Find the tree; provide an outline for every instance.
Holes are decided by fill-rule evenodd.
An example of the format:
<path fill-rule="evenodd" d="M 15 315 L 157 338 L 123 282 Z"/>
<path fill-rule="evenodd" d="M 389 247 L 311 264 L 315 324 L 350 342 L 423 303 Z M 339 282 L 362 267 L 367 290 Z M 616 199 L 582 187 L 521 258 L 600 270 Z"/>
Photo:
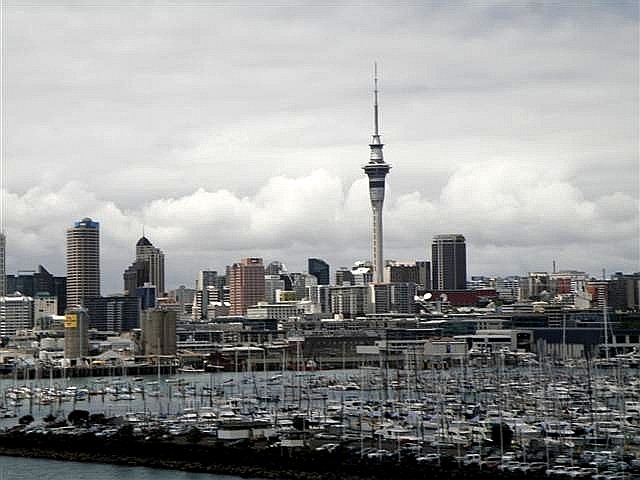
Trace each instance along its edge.
<path fill-rule="evenodd" d="M 513 432 L 509 425 L 505 423 L 499 424 L 492 424 L 491 431 L 491 438 L 494 445 L 498 447 L 503 447 L 503 450 L 507 450 L 510 448 L 513 437 Z"/>
<path fill-rule="evenodd" d="M 34 421 L 34 417 L 32 415 L 28 414 L 19 418 L 19 419 L 18 423 L 21 425 L 27 425 L 33 422 Z"/>
<path fill-rule="evenodd" d="M 75 409 L 77 410 L 72 410 L 69 414 L 67 418 L 69 423 L 76 426 L 82 425 L 86 425 L 88 422 L 90 417 L 90 413 L 85 410 L 79 410 Z"/>
<path fill-rule="evenodd" d="M 48 415 L 43 418 L 43 419 L 46 423 L 50 423 L 55 421 L 56 419 L 55 415 L 49 414 Z"/>
<path fill-rule="evenodd" d="M 133 437 L 134 432 L 134 428 L 133 425 L 129 424 L 123 424 L 118 430 L 117 435 L 121 437 Z"/>
<path fill-rule="evenodd" d="M 105 414 L 101 413 L 96 413 L 90 415 L 88 420 L 90 424 L 96 424 L 103 425 L 105 424 L 107 419 L 106 418 Z"/>
<path fill-rule="evenodd" d="M 186 437 L 187 441 L 191 443 L 199 443 L 202 439 L 204 435 L 202 431 L 196 427 L 193 427 L 187 432 Z"/>

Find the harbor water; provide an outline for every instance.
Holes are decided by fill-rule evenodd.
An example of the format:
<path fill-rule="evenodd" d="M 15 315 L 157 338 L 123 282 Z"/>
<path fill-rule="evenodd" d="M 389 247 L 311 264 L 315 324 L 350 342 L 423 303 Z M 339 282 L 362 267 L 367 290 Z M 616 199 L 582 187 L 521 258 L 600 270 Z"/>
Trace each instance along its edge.
<path fill-rule="evenodd" d="M 103 464 L 94 464 L 53 460 L 9 457 L 0 456 L 0 480 L 71 480 L 80 479 L 103 480 L 241 480 L 240 477 L 219 475 L 194 473 L 147 468 L 141 467 L 118 466 Z"/>

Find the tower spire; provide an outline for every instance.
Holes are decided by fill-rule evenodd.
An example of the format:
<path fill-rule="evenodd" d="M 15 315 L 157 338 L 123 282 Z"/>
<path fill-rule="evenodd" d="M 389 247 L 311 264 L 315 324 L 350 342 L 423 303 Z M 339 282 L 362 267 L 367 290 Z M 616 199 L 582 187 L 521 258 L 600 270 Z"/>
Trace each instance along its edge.
<path fill-rule="evenodd" d="M 374 137 L 379 137 L 379 123 L 378 108 L 379 110 L 378 103 L 378 85 L 377 66 L 377 62 L 374 62 Z"/>

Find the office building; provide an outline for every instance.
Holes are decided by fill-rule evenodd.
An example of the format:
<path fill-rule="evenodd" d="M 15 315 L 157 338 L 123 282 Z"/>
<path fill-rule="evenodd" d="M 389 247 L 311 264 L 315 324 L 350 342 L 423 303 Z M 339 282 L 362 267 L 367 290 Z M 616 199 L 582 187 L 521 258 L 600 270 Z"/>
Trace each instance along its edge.
<path fill-rule="evenodd" d="M 374 133 L 370 145 L 370 161 L 363 168 L 369 180 L 369 189 L 372 212 L 372 229 L 371 256 L 373 280 L 378 283 L 383 282 L 383 234 L 382 213 L 385 194 L 385 186 L 386 176 L 392 167 L 384 161 L 383 154 L 383 145 L 381 141 L 379 130 L 378 103 L 377 72 L 374 77 Z"/>
<path fill-rule="evenodd" d="M 352 318 L 373 312 L 370 299 L 369 286 L 336 286 L 330 287 L 331 314 L 338 315 L 344 318 Z"/>
<path fill-rule="evenodd" d="M 142 342 L 145 355 L 150 356 L 172 356 L 176 354 L 176 325 L 177 315 L 176 311 L 164 308 L 158 308 L 144 311 L 142 317 Z"/>
<path fill-rule="evenodd" d="M 195 289 L 189 288 L 183 285 L 182 285 L 175 289 L 170 291 L 168 296 L 172 299 L 177 303 L 181 305 L 188 305 L 193 303 L 196 291 Z"/>
<path fill-rule="evenodd" d="M 165 292 L 165 262 L 164 253 L 158 248 L 154 247 L 147 237 L 142 236 L 136 244 L 136 261 L 144 261 L 148 263 L 149 277 L 147 281 L 156 286 L 156 291 L 158 296 L 164 296 Z"/>
<path fill-rule="evenodd" d="M 63 315 L 66 308 L 66 277 L 62 276 L 53 276 L 43 265 L 38 265 L 36 271 L 31 270 L 27 271 L 18 271 L 17 275 L 6 275 L 6 294 L 14 294 L 18 293 L 26 296 L 33 297 L 37 295 L 46 295 L 57 297 L 57 315 Z"/>
<path fill-rule="evenodd" d="M 307 288 L 307 297 L 312 304 L 316 306 L 316 311 L 319 313 L 331 313 L 330 290 L 330 285 L 313 285 L 308 287 Z"/>
<path fill-rule="evenodd" d="M 330 285 L 330 267 L 328 263 L 321 259 L 315 258 L 308 258 L 308 273 L 316 277 L 317 281 L 317 285 Z"/>
<path fill-rule="evenodd" d="M 57 297 L 51 295 L 39 293 L 33 297 L 34 309 L 34 324 L 37 324 L 42 318 L 50 316 L 54 316 L 58 314 Z"/>
<path fill-rule="evenodd" d="M 84 298 L 100 297 L 100 276 L 99 223 L 94 221 L 90 218 L 83 218 L 67 230 L 67 246 L 66 250 L 67 268 L 67 304 L 74 307 L 80 305 Z"/>
<path fill-rule="evenodd" d="M 89 337 L 88 333 L 89 325 L 88 311 L 81 307 L 75 307 L 67 309 L 64 320 L 64 359 L 77 360 L 88 356 L 89 352 Z"/>
<path fill-rule="evenodd" d="M 432 289 L 431 272 L 431 263 L 428 261 L 416 261 L 415 263 L 418 270 L 418 285 L 423 291 L 425 290 L 427 291 Z"/>
<path fill-rule="evenodd" d="M 467 274 L 466 265 L 466 248 L 465 237 L 460 234 L 445 234 L 434 236 L 432 244 L 432 288 L 435 290 L 462 290 L 466 289 L 466 278 Z"/>
<path fill-rule="evenodd" d="M 610 282 L 606 280 L 597 280 L 593 279 L 586 282 L 586 290 L 587 294 L 591 296 L 591 307 L 601 309 L 606 306 L 609 306 L 609 288 Z"/>
<path fill-rule="evenodd" d="M 611 278 L 609 285 L 609 300 L 611 308 L 622 311 L 629 310 L 636 310 L 640 309 L 640 273 L 629 274 L 625 274 L 621 272 L 616 272 Z"/>
<path fill-rule="evenodd" d="M 271 304 L 276 303 L 276 291 L 285 291 L 285 282 L 279 275 L 265 275 L 265 297 L 267 302 Z"/>
<path fill-rule="evenodd" d="M 217 277 L 218 279 L 217 271 L 199 271 L 196 279 L 196 283 L 195 290 L 204 290 L 208 287 L 213 286 L 218 286 Z"/>
<path fill-rule="evenodd" d="M 354 285 L 354 280 L 353 275 L 350 269 L 346 267 L 341 267 L 336 270 L 335 275 L 335 286 L 349 286 Z"/>
<path fill-rule="evenodd" d="M 519 282 L 520 290 L 520 301 L 535 300 L 548 300 L 552 297 L 551 288 L 551 280 L 550 275 L 546 272 L 528 272 L 527 277 L 522 277 Z"/>
<path fill-rule="evenodd" d="M 146 283 L 150 282 L 149 262 L 142 260 L 136 260 L 127 268 L 123 274 L 124 288 L 124 296 L 135 296 L 137 288 L 141 287 Z"/>
<path fill-rule="evenodd" d="M 32 297 L 21 295 L 8 295 L 0 298 L 0 336 L 14 336 L 18 330 L 32 329 L 34 322 L 34 303 Z"/>
<path fill-rule="evenodd" d="M 495 289 L 500 299 L 507 302 L 512 302 L 516 301 L 519 297 L 520 287 L 520 276 L 508 276 L 506 277 L 497 277 L 495 280 Z"/>
<path fill-rule="evenodd" d="M 154 308 L 156 307 L 157 294 L 155 285 L 148 282 L 143 285 L 143 286 L 136 288 L 136 295 L 134 295 L 140 299 L 140 308 L 143 310 Z"/>
<path fill-rule="evenodd" d="M 393 261 L 395 262 L 387 262 L 384 272 L 384 283 L 411 282 L 415 284 L 419 284 L 419 269 L 415 262 L 408 262 L 406 263 Z"/>
<path fill-rule="evenodd" d="M 141 300 L 136 296 L 111 296 L 107 297 L 97 297 L 84 299 L 84 306 L 87 311 L 89 318 L 88 322 L 90 327 L 100 331 L 120 333 L 124 331 L 128 331 L 140 327 L 140 316 Z"/>
<path fill-rule="evenodd" d="M 6 282 L 6 237 L 4 233 L 0 231 L 0 297 L 4 297 L 7 293 Z"/>
<path fill-rule="evenodd" d="M 229 288 L 230 286 L 230 315 L 245 315 L 248 307 L 259 303 L 265 301 L 265 271 L 262 258 L 246 258 L 237 263 L 233 264 L 230 269 Z"/>
<path fill-rule="evenodd" d="M 395 283 L 382 283 L 378 284 L 374 283 L 369 285 L 369 296 L 374 313 L 388 313 L 411 314 L 415 313 L 415 302 L 414 298 L 417 292 L 417 285 L 413 282 L 397 282 Z"/>
<path fill-rule="evenodd" d="M 365 286 L 374 281 L 374 272 L 370 263 L 371 262 L 355 262 L 355 263 L 351 270 L 351 276 L 353 285 Z"/>
<path fill-rule="evenodd" d="M 292 274 L 292 290 L 295 291 L 297 300 L 303 300 L 307 298 L 307 287 L 317 285 L 317 279 L 314 275 L 303 273 Z"/>
<path fill-rule="evenodd" d="M 287 270 L 286 266 L 281 262 L 276 260 L 271 262 L 266 266 L 265 270 L 265 274 L 268 275 L 278 275 L 282 273 L 287 271 Z"/>

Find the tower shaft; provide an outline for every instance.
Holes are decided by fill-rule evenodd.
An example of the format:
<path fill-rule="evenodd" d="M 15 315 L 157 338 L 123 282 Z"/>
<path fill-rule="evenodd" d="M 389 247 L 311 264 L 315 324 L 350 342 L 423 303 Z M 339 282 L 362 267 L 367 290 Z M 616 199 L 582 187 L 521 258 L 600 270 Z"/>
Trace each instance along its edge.
<path fill-rule="evenodd" d="M 374 131 L 370 145 L 370 160 L 366 165 L 362 167 L 369 179 L 369 189 L 372 212 L 372 229 L 371 258 L 373 269 L 373 281 L 377 283 L 383 283 L 383 222 L 382 215 L 385 192 L 386 176 L 391 168 L 389 164 L 385 163 L 382 150 L 384 145 L 381 141 L 379 130 L 379 113 L 378 98 L 377 75 L 377 65 L 374 71 Z"/>

